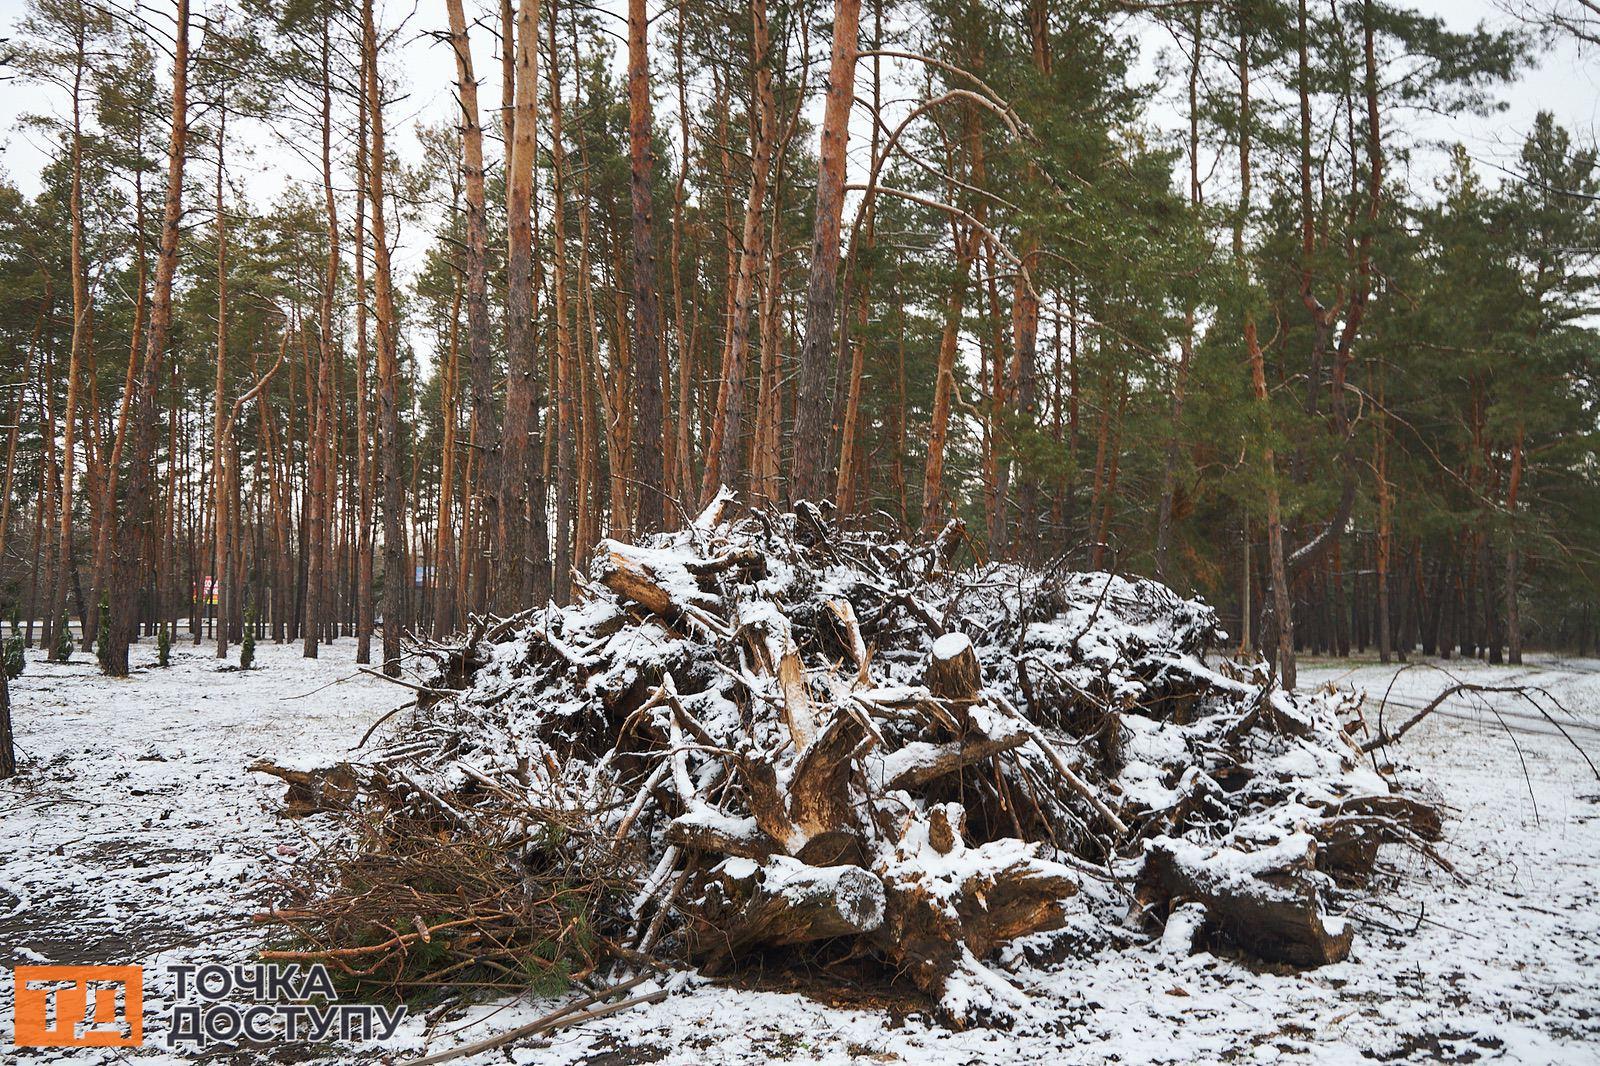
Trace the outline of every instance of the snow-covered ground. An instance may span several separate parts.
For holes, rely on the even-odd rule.
[[[1302,973],[1275,972],[1208,955],[1174,956],[1153,945],[1108,951],[1015,975],[1032,992],[1035,1015],[1010,1032],[951,1033],[886,1011],[835,1007],[796,994],[731,989],[695,979],[663,1001],[528,1044],[458,1060],[464,1063],[683,1064],[765,1062],[1081,1063],[1471,1061],[1600,1063],[1600,782],[1567,738],[1516,697],[1490,696],[1499,716],[1465,694],[1404,739],[1403,756],[1434,781],[1449,813],[1442,850],[1456,878],[1401,849],[1385,849],[1391,887],[1347,904],[1360,932],[1348,962]],[[145,1061],[164,1060],[165,965],[248,962],[263,936],[251,923],[262,881],[284,871],[320,823],[279,818],[282,783],[245,770],[252,760],[336,762],[405,692],[355,671],[352,644],[340,643],[307,662],[295,647],[260,646],[256,672],[229,671],[204,649],[177,647],[170,670],[152,669],[153,648],[137,649],[131,679],[103,681],[86,654],[67,667],[31,660],[13,690],[18,741],[27,759],[26,776],[0,786],[0,967],[33,963],[143,963],[147,976]],[[547,1012],[550,1002],[516,1001],[409,1020],[384,1047],[284,1046],[243,1052],[238,1061],[325,1062],[402,1059],[491,1036]],[[1572,715],[1556,714],[1574,742],[1600,763],[1600,661],[1537,660],[1522,668],[1438,664],[1469,681],[1544,685]],[[1329,662],[1302,668],[1303,684],[1336,681],[1381,697],[1398,668]],[[1384,720],[1392,724],[1451,682],[1431,666],[1399,672]],[[124,1061],[130,1052],[31,1052],[0,1045],[34,1061]],[[10,1037],[10,980],[0,972],[0,1041]]]

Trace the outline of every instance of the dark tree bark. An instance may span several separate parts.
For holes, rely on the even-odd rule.
[[[507,613],[546,599],[549,593],[548,540],[545,513],[545,481],[541,463],[532,460],[543,452],[538,442],[540,409],[536,401],[534,379],[538,362],[535,326],[534,235],[532,221],[533,177],[536,149],[539,0],[522,0],[515,21],[514,106],[507,183],[508,241],[508,290],[507,335],[509,366],[500,492],[501,571],[496,590],[497,610]]]
[[[188,114],[187,105],[190,1],[177,0],[173,55],[172,123],[169,137],[167,181],[146,351],[138,378],[132,410],[135,446],[129,476],[123,532],[117,539],[108,654],[101,667],[112,676],[127,676],[129,651],[138,620],[141,585],[157,540],[155,450],[160,427],[158,397],[162,366],[171,330],[173,284],[178,258]]]
[[[405,496],[398,405],[398,379],[396,323],[389,247],[387,242],[384,182],[385,158],[383,115],[378,73],[377,41],[371,0],[363,0],[363,42],[371,135],[369,193],[372,215],[372,236],[374,248],[374,284],[382,475],[382,513],[384,546],[383,671],[391,678],[400,673],[400,636],[405,609],[405,593],[412,579],[407,564],[404,528]]]
[[[805,331],[800,357],[800,376],[794,423],[794,465],[790,499],[819,499],[826,490],[825,458],[831,431],[828,423],[830,399],[828,386],[833,355],[833,336],[837,315],[837,282],[849,120],[854,94],[860,0],[835,0],[832,55],[820,145],[816,207],[806,300]]]
[[[487,227],[483,135],[479,117],[478,96],[462,0],[447,0],[451,39],[457,67],[467,219],[466,286],[468,357],[472,411],[477,427],[478,473],[474,480],[479,499],[480,522],[492,559],[498,559],[503,546],[495,543],[500,526],[499,505],[501,446],[500,420],[494,397],[495,385],[487,291]],[[487,604],[474,602],[473,609],[482,609]],[[372,101],[374,116],[378,101]]]
[[[652,114],[648,52],[648,20],[643,0],[629,0],[628,72],[630,185],[632,214],[632,279],[634,310],[632,330],[634,393],[633,473],[639,494],[635,517],[635,532],[644,533],[661,530],[664,510],[663,431],[663,400],[661,372],[659,296],[656,285],[656,260],[653,230],[654,221],[651,185],[654,168],[651,150]]]
[[[746,205],[733,298],[733,320],[716,413],[706,451],[704,474],[699,496],[707,504],[723,482],[734,487],[742,483],[743,428],[746,403],[746,380],[756,276],[765,253],[763,211],[776,135],[776,104],[773,92],[765,0],[752,0],[750,6],[752,26],[752,60],[756,118],[753,133],[752,185]]]

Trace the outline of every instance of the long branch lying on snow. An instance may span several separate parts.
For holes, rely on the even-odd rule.
[[[424,939],[429,979],[487,965],[512,972],[553,943],[590,966],[604,956],[690,962],[715,972],[758,952],[805,947],[822,960],[872,957],[927,992],[948,1024],[1005,1023],[1025,1007],[1022,994],[991,962],[1005,944],[1040,952],[1099,944],[1095,930],[1141,926],[1194,947],[1216,936],[1263,958],[1308,966],[1344,958],[1352,935],[1329,907],[1336,884],[1365,877],[1382,842],[1438,839],[1438,812],[1368,765],[1340,722],[1348,696],[1286,694],[1253,668],[1205,665],[1206,646],[1220,635],[1212,609],[1147,580],[1002,565],[957,570],[958,523],[921,546],[839,528],[815,507],[729,519],[726,493],[688,528],[634,545],[603,541],[578,603],[478,622],[459,642],[425,648],[437,666],[422,688],[419,722],[366,762],[338,770],[335,788],[281,768],[301,809],[351,808],[364,828],[355,855],[281,913],[326,957],[353,937],[365,945],[356,974],[400,979]],[[453,871],[465,927],[390,937],[416,889],[392,871],[408,857]],[[448,880],[430,887],[430,922],[450,897]],[[587,876],[604,889],[571,893]]]

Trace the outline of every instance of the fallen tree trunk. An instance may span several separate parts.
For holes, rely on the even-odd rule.
[[[1315,871],[1316,841],[1302,834],[1259,852],[1245,852],[1226,847],[1211,849],[1173,838],[1158,838],[1148,843],[1137,885],[1141,901],[1169,908],[1186,901],[1204,904],[1209,919],[1237,945],[1262,958],[1302,966],[1317,966],[1342,960],[1349,954],[1353,933],[1347,921],[1323,913],[1326,878]]]

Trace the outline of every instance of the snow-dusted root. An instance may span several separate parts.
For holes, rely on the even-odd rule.
[[[978,959],[968,947],[959,944],[937,986],[927,989],[935,994],[936,1015],[949,1028],[963,1029],[981,1025],[1007,1029],[1028,1013],[1030,1006],[1027,996],[1001,974]]]
[[[1317,842],[1308,834],[1296,834],[1262,850],[1248,852],[1225,846],[1209,847],[1164,836],[1148,842],[1138,883],[1140,899],[1147,905],[1166,908],[1169,922],[1176,918],[1182,931],[1171,934],[1174,945],[1186,937],[1192,945],[1197,939],[1196,914],[1187,905],[1203,905],[1207,920],[1240,947],[1261,958],[1309,968],[1343,960],[1351,949],[1353,931],[1345,919],[1327,914],[1324,906],[1330,879],[1315,870]]]
[[[944,1021],[960,1028],[980,1022],[1003,1023],[1013,1019],[1020,1002],[1014,988],[979,962],[1013,940],[1062,926],[1079,884],[1069,868],[1037,857],[1037,846],[1016,840],[995,841],[969,848],[962,837],[963,813],[959,805],[949,802],[910,819],[897,845],[882,849],[874,867],[882,872],[886,895],[885,917],[874,938],[885,955],[936,1001]]]
[[[293,816],[348,810],[357,797],[360,789],[359,772],[347,762],[338,762],[330,766],[285,766],[263,758],[247,767],[252,772],[277,777],[287,785],[284,801],[286,812]]]

